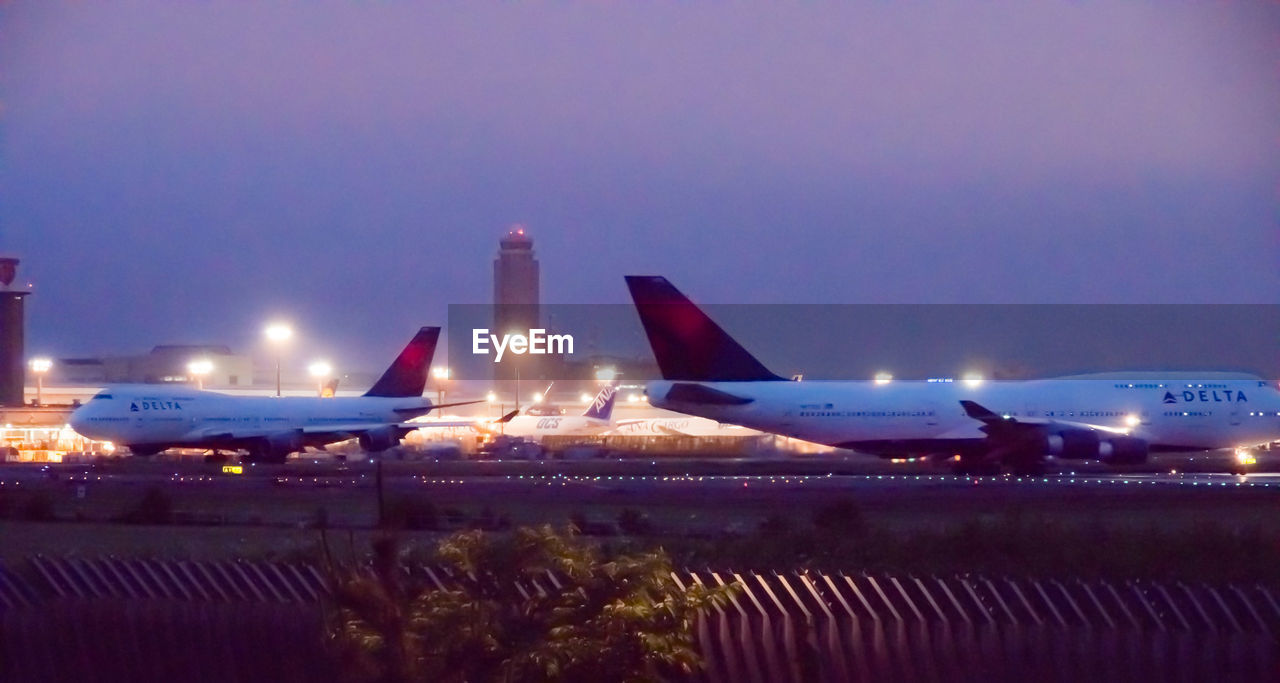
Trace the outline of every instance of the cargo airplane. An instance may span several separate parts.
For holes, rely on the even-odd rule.
[[[664,277],[630,276],[625,279],[664,379],[647,383],[648,402],[657,407],[887,458],[927,455],[954,459],[959,471],[990,472],[1001,468],[1028,473],[1042,471],[1048,455],[1060,459],[1089,459],[1117,465],[1143,463],[1150,453],[1201,451],[1253,447],[1280,439],[1280,390],[1260,378],[1241,374],[1204,372],[1110,374],[1039,380],[987,382],[951,381],[789,381],[769,371]]]
[[[602,388],[581,415],[539,415],[511,413],[498,420],[473,422],[469,424],[477,431],[490,436],[501,435],[523,439],[540,444],[543,437],[580,437],[601,435],[609,431],[614,425],[612,414],[617,393],[617,383],[613,382]],[[441,423],[426,421],[421,426],[461,426],[467,423]]]
[[[236,396],[184,387],[156,385],[119,385],[105,388],[72,414],[69,424],[81,435],[126,446],[135,455],[152,455],[169,448],[245,450],[251,460],[282,463],[290,453],[355,438],[366,451],[377,452],[397,445],[405,434],[421,426],[407,421],[438,408],[479,401],[436,405],[422,395],[441,328],[422,327],[371,389],[360,397],[274,397]]]

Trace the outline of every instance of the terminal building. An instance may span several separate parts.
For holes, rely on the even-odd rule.
[[[14,288],[13,283],[16,276],[19,259],[12,257],[0,257],[0,406],[21,406],[24,402],[24,386],[26,369],[24,348],[25,330],[24,305],[28,292],[21,288]]]
[[[193,361],[208,361],[208,372],[199,379],[206,388],[234,388],[251,386],[254,382],[254,363],[250,357],[234,353],[229,347],[221,345],[157,345],[146,354],[87,358],[65,358],[57,360],[50,372],[51,380],[64,384],[89,386],[118,383],[195,383],[197,378],[192,375],[189,366]]]

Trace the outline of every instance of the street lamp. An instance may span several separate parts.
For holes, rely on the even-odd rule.
[[[188,373],[196,379],[197,387],[199,390],[203,390],[203,379],[213,371],[213,363],[207,359],[196,359],[187,364]]]
[[[612,366],[608,366],[597,369],[595,373],[595,377],[599,382],[604,383],[612,382],[618,375],[616,368]]]
[[[443,390],[445,383],[450,379],[450,368],[443,366],[432,367],[432,375],[436,382],[437,392],[437,404],[443,403]]]
[[[292,329],[288,325],[281,323],[272,323],[265,328],[264,333],[268,340],[272,343],[276,350],[276,397],[281,396],[281,358],[283,345],[292,337],[293,333]]]
[[[308,367],[308,371],[311,377],[317,381],[318,391],[318,396],[324,397],[324,381],[332,374],[332,367],[329,362],[322,360],[318,360],[311,363]]]
[[[51,359],[41,357],[41,358],[30,359],[29,366],[36,379],[36,405],[42,405],[42,391],[43,377],[52,367],[53,364]]]

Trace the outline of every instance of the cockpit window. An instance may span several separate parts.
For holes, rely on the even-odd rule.
[[[97,393],[91,400],[108,399],[113,399],[113,395],[108,393]]]

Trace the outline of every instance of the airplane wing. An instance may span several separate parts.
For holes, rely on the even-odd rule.
[[[655,425],[655,429],[665,435],[672,436],[690,436],[690,434],[686,432],[661,424]]]
[[[973,401],[961,400],[960,402],[967,415],[983,424],[982,431],[992,436],[1024,431],[1042,431],[1047,427],[1061,427],[1103,432],[1119,435],[1127,435],[1129,431],[1122,428],[1074,421],[1060,420],[1051,418],[1009,417],[1003,416]]]
[[[476,400],[458,402],[437,404],[433,404],[426,408],[427,412],[444,408],[467,405],[471,405],[484,402],[486,401],[482,399]],[[422,413],[424,409],[415,407],[413,408],[402,408],[394,409],[394,412],[402,414]]]
[[[446,428],[474,427],[485,424],[486,420],[473,420],[430,420],[418,422],[411,422],[401,423],[401,426],[408,429],[423,429]]]

